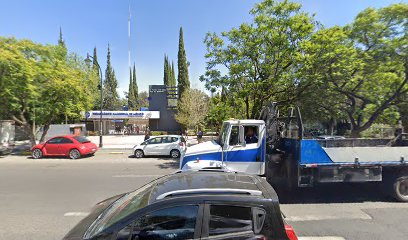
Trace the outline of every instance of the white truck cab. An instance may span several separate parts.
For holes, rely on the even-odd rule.
[[[252,174],[263,175],[265,172],[265,143],[266,139],[265,134],[265,122],[262,120],[228,120],[223,123],[218,139],[210,142],[206,142],[189,147],[180,160],[180,169],[184,170],[191,169],[214,168],[223,167],[231,171],[244,172]]]

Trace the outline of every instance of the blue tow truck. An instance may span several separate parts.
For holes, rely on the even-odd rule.
[[[356,138],[334,139],[305,139],[303,135],[303,124],[299,108],[290,108],[287,116],[281,116],[276,103],[271,103],[263,108],[259,120],[228,120],[223,123],[218,139],[189,147],[186,152],[181,155],[180,166],[181,170],[211,168],[223,168],[231,171],[242,172],[264,176],[274,187],[288,190],[298,187],[312,187],[320,184],[333,183],[360,182],[382,182],[385,190],[392,195],[399,201],[408,202],[408,134],[400,133],[395,139],[366,139]],[[253,135],[248,137],[248,132]]]

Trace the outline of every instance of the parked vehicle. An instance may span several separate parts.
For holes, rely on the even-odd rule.
[[[179,158],[185,151],[187,147],[185,138],[181,136],[177,135],[164,135],[152,137],[148,139],[140,144],[134,146],[133,150],[135,158],[140,158],[146,156],[169,156],[173,158]]]
[[[310,187],[324,183],[369,182],[382,182],[386,193],[390,193],[397,201],[408,202],[408,134],[400,133],[395,139],[362,139],[358,138],[310,139],[303,139],[303,126],[299,108],[290,109],[288,116],[280,116],[276,104],[272,103],[264,108],[259,120],[232,120],[224,121],[218,140],[195,145],[189,148],[180,160],[180,169],[198,169],[212,167],[218,167],[236,171],[265,176],[272,185],[286,191],[298,187]]]
[[[11,120],[0,120],[0,155],[4,155],[9,154],[11,153],[14,147],[15,127],[15,122]]]
[[[36,144],[31,150],[33,159],[38,159],[47,156],[66,156],[72,159],[77,159],[83,156],[88,155],[93,155],[98,149],[96,145],[90,141],[86,137],[80,136],[69,135],[65,136],[58,136],[50,139],[44,143]]]
[[[316,139],[323,139],[328,140],[343,139],[347,139],[343,136],[329,135],[319,135],[321,136],[317,136]]]
[[[74,227],[63,239],[68,240],[75,240],[84,239],[95,240],[109,239],[114,240],[143,239],[162,239],[166,240],[195,239],[287,239],[293,240],[297,239],[294,229],[284,222],[280,209],[277,195],[272,187],[262,178],[257,176],[239,173],[211,170],[213,171],[194,171],[180,172],[159,178],[136,190],[107,199],[97,204],[89,215]]]

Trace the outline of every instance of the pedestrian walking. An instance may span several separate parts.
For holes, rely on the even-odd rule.
[[[200,129],[197,134],[197,137],[198,143],[202,143],[203,139],[202,140],[203,136],[203,131]]]

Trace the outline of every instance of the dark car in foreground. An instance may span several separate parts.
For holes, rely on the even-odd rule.
[[[187,239],[286,239],[294,240],[298,238],[292,228],[284,222],[280,209],[277,195],[272,187],[261,177],[239,173],[231,172],[201,170],[203,171],[180,172],[162,177],[153,181],[134,191],[119,195],[100,202],[92,209],[91,213],[73,228],[63,239],[68,240],[90,239],[95,240],[164,239],[164,240]]]
[[[32,157],[36,160],[45,156],[63,156],[68,157],[72,159],[77,159],[83,156],[88,155],[93,155],[97,150],[97,146],[86,138],[82,136],[67,135],[65,136],[60,136],[54,137],[43,143],[38,144],[31,148]]]

